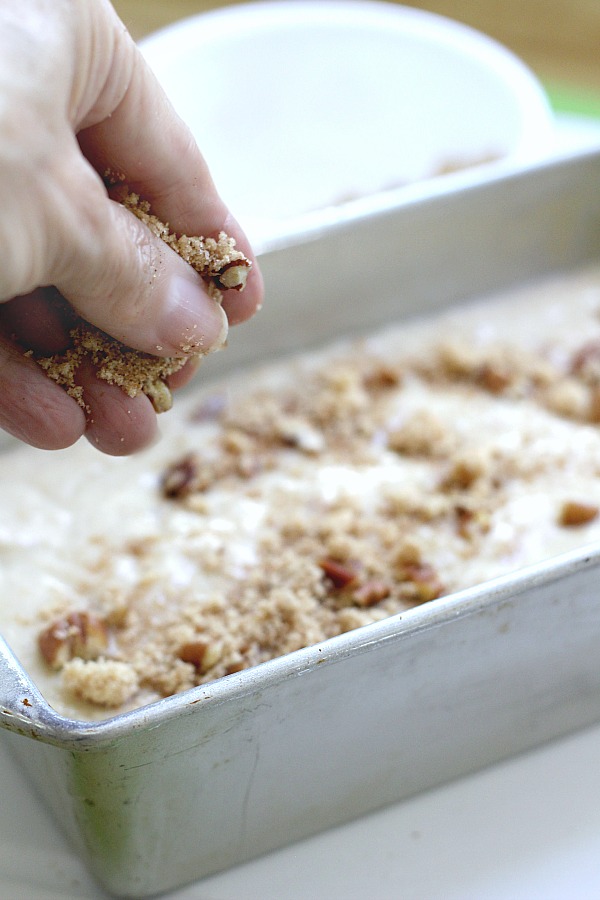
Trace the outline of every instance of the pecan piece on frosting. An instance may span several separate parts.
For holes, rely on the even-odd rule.
[[[55,621],[38,636],[38,646],[42,656],[50,667],[57,670],[62,668],[67,662],[76,657],[86,660],[96,659],[108,649],[108,630],[103,620],[85,611],[75,611]]]

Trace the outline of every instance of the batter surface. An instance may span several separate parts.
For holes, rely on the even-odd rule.
[[[101,718],[246,668],[598,539],[600,528],[600,266],[525,287],[431,319],[395,326],[352,343],[346,342],[215,383],[182,399],[163,421],[163,438],[154,448],[130,458],[105,458],[85,443],[52,454],[20,446],[3,454],[0,480],[0,629],[51,705],[76,718]]]

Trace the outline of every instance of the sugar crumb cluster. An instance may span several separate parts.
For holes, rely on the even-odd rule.
[[[200,357],[204,355],[201,338],[195,343],[188,342],[180,348],[185,356],[156,357],[129,347],[88,323],[81,322],[69,332],[70,346],[63,352],[47,356],[37,356],[28,351],[49,378],[65,388],[66,392],[75,399],[82,408],[87,409],[83,388],[78,382],[78,372],[84,362],[91,362],[99,379],[118,386],[131,398],[143,393],[149,398],[156,412],[164,412],[171,408],[172,398],[167,382],[169,377],[181,369],[190,356]],[[252,264],[235,245],[235,240],[222,232],[215,238],[177,235],[151,212],[150,204],[125,188],[120,199],[125,208],[131,212],[160,239],[198,272],[205,281],[209,295],[219,303],[222,299],[222,290],[243,290]]]

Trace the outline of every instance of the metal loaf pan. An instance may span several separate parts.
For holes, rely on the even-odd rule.
[[[75,722],[58,716],[44,703],[5,644],[0,643],[0,725],[23,766],[101,882],[113,894],[138,898],[180,885],[483,766],[600,719],[600,602],[600,547],[587,549],[430,603],[393,618],[102,723]],[[435,197],[421,199],[265,253],[262,263],[270,293],[265,310],[251,325],[239,329],[220,367],[282,353],[345,332],[361,331],[389,320],[443,307],[482,293],[600,257],[600,153],[585,154],[459,188],[450,183]]]

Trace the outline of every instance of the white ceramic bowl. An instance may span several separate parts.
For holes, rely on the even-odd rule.
[[[435,14],[374,0],[267,0],[214,10],[177,23],[145,39],[140,46],[181,116],[188,122],[210,166],[221,193],[260,250],[368,210],[406,201],[411,195],[440,190],[447,179],[478,177],[504,164],[520,165],[544,155],[554,127],[545,93],[533,74],[512,53],[483,34]],[[456,165],[468,168],[458,174],[439,177],[440,170]]]

